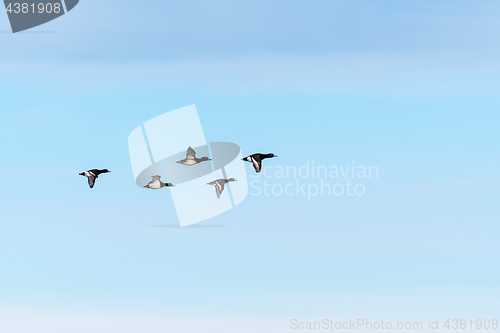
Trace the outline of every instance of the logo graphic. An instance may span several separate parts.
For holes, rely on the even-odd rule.
[[[237,144],[226,142],[211,142],[207,144],[195,105],[185,107],[171,111],[150,120],[133,130],[128,139],[129,153],[134,177],[136,185],[146,190],[152,190],[150,183],[157,182],[159,191],[170,190],[181,227],[191,225],[221,214],[242,202],[248,194],[247,176],[240,148]],[[160,186],[169,182],[172,186]],[[186,163],[185,160],[192,160],[192,163]],[[194,154],[203,158],[198,159]]]
[[[78,4],[79,0],[4,0],[5,6],[13,33],[14,33],[32,28],[48,22],[61,16],[73,9]]]

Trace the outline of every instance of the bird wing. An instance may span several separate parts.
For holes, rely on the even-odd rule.
[[[104,172],[102,171],[104,170],[93,169],[88,171],[92,173],[95,175],[95,178],[98,178],[98,175]]]
[[[186,159],[194,159],[196,154],[196,152],[190,147],[188,147],[186,155]]]
[[[89,178],[88,176],[88,183],[91,189],[92,187],[93,189],[95,182],[95,177],[90,176]]]
[[[259,160],[255,159],[257,158],[251,157],[252,163],[256,172],[259,173],[261,169],[261,162],[260,158]]]
[[[206,184],[208,185],[213,185],[215,187],[217,198],[219,199],[224,189],[224,184],[222,181],[221,183],[219,179],[208,183]]]
[[[214,185],[215,185],[217,197],[219,199],[221,195],[224,190],[224,183],[219,181],[216,181]]]

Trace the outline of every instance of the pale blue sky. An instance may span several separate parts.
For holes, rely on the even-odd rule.
[[[2,182],[0,224],[0,329],[1,333],[118,332],[289,332],[289,320],[355,319],[428,321],[437,318],[491,319],[498,314],[500,293],[498,261],[500,161],[499,155],[500,91],[500,4],[493,1],[256,1],[245,3],[230,1],[111,1],[83,0],[69,14],[25,33],[9,34],[8,16],[0,14],[0,137]],[[378,165],[380,176],[366,181],[366,195],[359,197],[250,196],[238,207],[204,223],[224,228],[153,228],[149,225],[178,223],[168,191],[144,191],[135,186],[128,155],[127,137],[136,126],[160,114],[194,103],[197,107],[207,140],[236,142],[244,153],[273,152],[279,156],[265,164],[298,167],[309,161],[325,166]],[[91,191],[78,173],[90,168],[109,168],[113,173],[101,176]],[[269,182],[285,185],[289,180],[272,178]]]

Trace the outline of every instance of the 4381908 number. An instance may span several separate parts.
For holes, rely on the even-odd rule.
[[[460,320],[456,319],[448,319],[444,325],[445,328],[450,329],[475,329],[477,330],[484,329],[488,330],[489,329],[497,330],[499,327],[499,323],[497,319],[483,319],[485,320],[478,319],[474,321],[472,319],[467,321],[465,318]]]
[[[39,3],[36,7],[34,3],[29,4],[27,3],[8,3],[10,4],[6,7],[6,11],[10,14],[11,13],[19,14],[17,13],[40,13],[38,14],[46,13],[50,14],[51,13],[55,13],[57,14],[61,12],[61,3],[45,3],[47,4]]]

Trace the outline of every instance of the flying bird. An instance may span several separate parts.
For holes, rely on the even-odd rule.
[[[206,184],[215,186],[217,198],[219,199],[221,195],[224,190],[224,187],[226,183],[231,182],[238,181],[233,178],[228,178],[230,179],[218,179],[213,181],[209,183]]]
[[[81,173],[78,175],[85,176],[88,178],[88,183],[91,189],[92,188],[93,188],[95,183],[95,179],[97,179],[99,174],[104,173],[106,173],[111,172],[107,169],[100,170],[96,169],[92,169]]]
[[[277,156],[272,153],[266,154],[257,153],[248,156],[242,159],[244,161],[251,162],[253,165],[256,172],[259,173],[261,170],[262,161],[263,159],[277,157]]]
[[[189,166],[197,164],[202,162],[205,161],[212,160],[207,157],[196,158],[196,152],[190,147],[188,147],[185,159],[178,161],[177,162],[177,163],[187,165]]]
[[[143,188],[158,189],[165,187],[173,187],[174,185],[170,183],[165,183],[160,180],[162,178],[158,175],[154,175],[156,176],[152,176],[152,181],[151,181]]]

